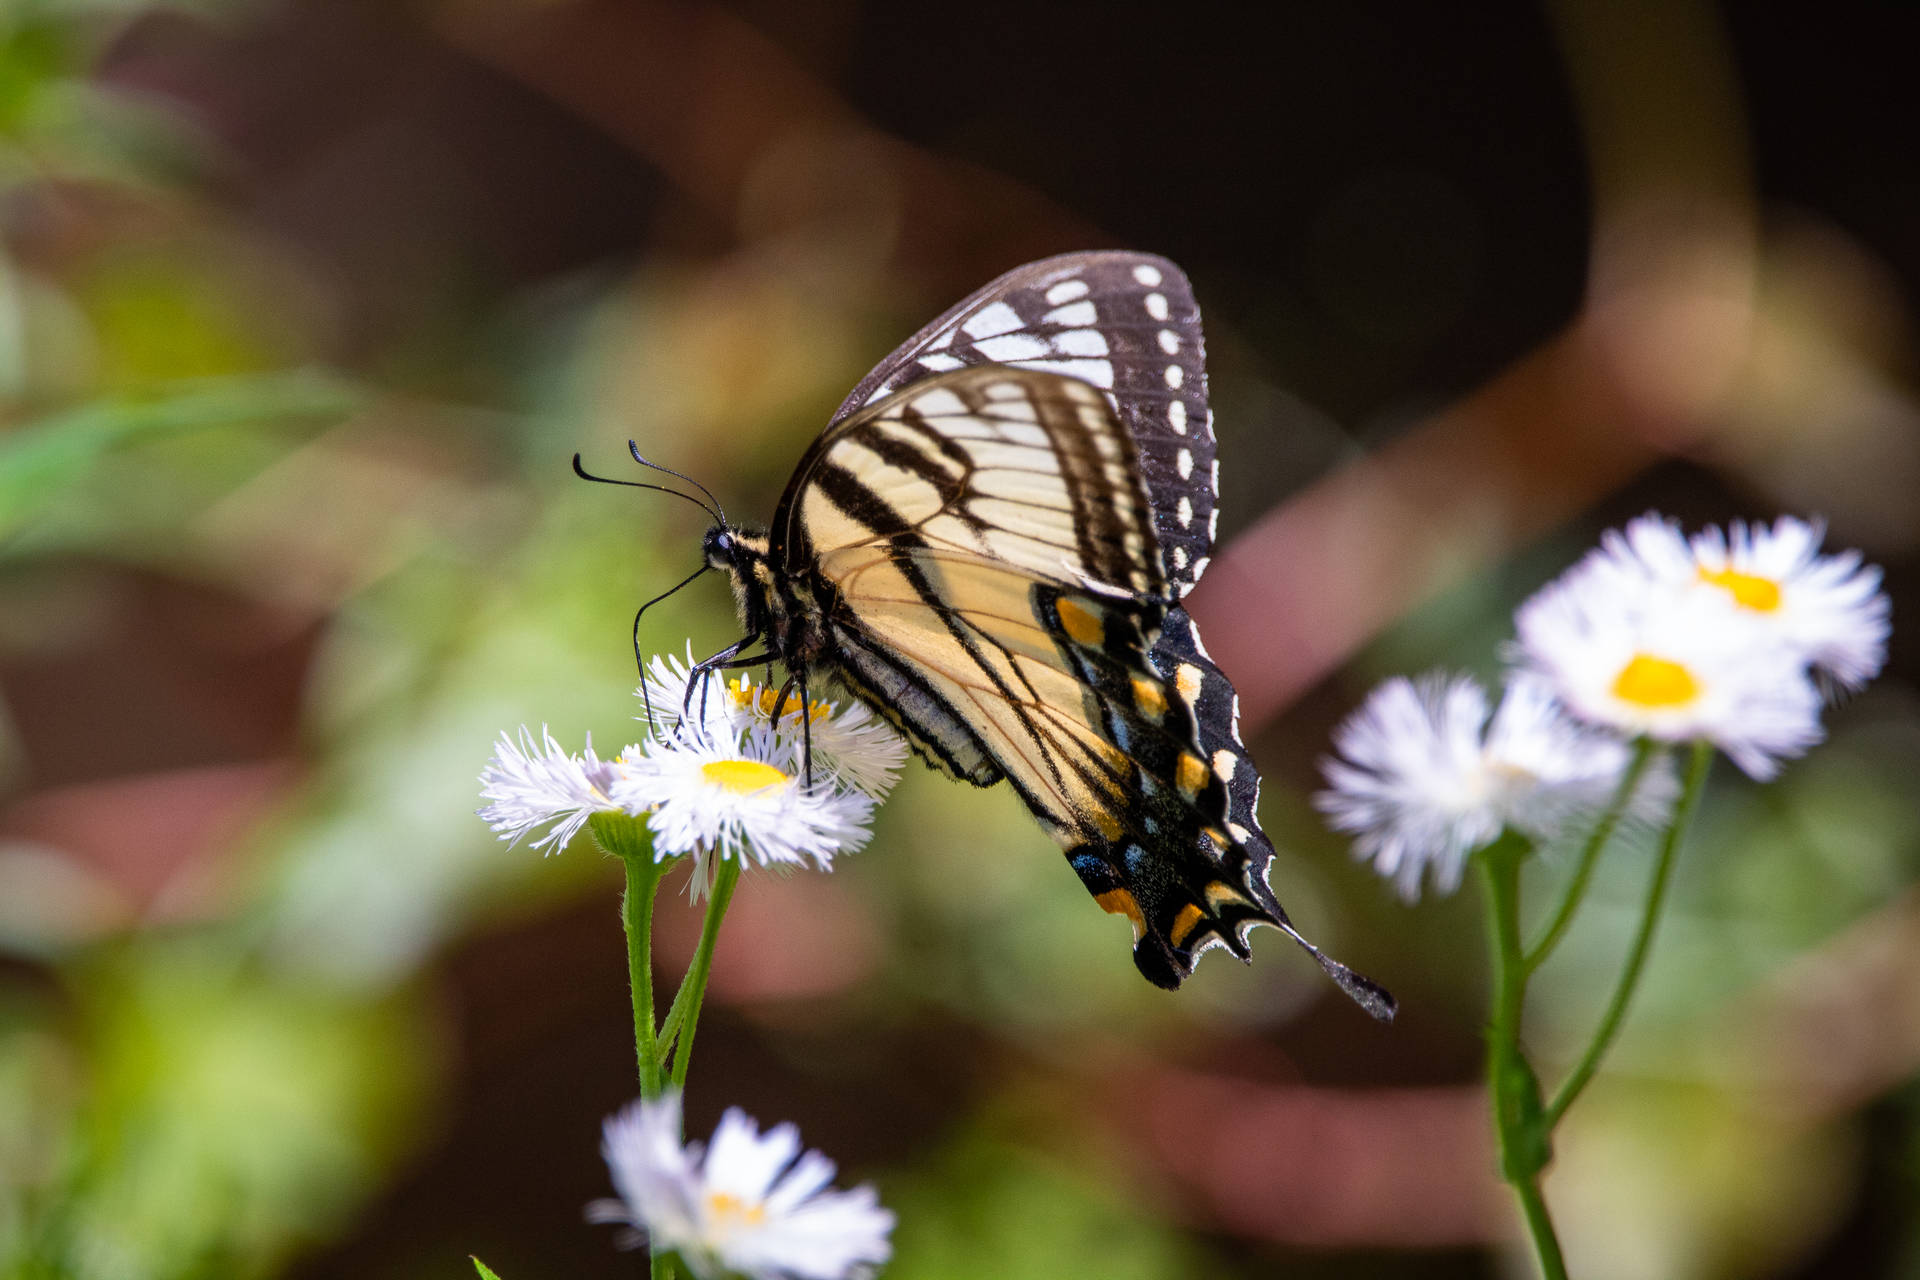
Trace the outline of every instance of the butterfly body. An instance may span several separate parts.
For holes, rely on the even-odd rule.
[[[704,542],[704,555],[709,566],[726,572],[733,588],[738,613],[750,638],[758,638],[794,672],[810,672],[828,649],[826,618],[805,578],[776,568],[765,531],[748,526],[736,527],[718,525],[709,530]]]
[[[843,686],[896,726],[927,764],[976,786],[1010,782],[1103,909],[1130,919],[1137,967],[1155,985],[1176,988],[1210,945],[1249,958],[1247,934],[1258,923],[1282,928],[1375,1017],[1391,1017],[1392,997],[1300,938],[1266,882],[1272,851],[1254,816],[1259,781],[1240,741],[1233,687],[1208,658],[1179,600],[1201,574],[1211,546],[1217,483],[1198,311],[1179,269],[1150,254],[1087,253],[1046,260],[1011,272],[947,312],[869,373],[800,461],[767,531],[717,526],[705,538],[706,563],[729,574],[747,637],[705,664],[714,669],[781,658],[801,689],[822,678]]]

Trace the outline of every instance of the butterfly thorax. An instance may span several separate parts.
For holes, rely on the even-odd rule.
[[[716,525],[708,531],[702,547],[708,566],[727,572],[742,623],[748,634],[759,637],[795,672],[809,669],[828,645],[821,611],[808,589],[774,565],[767,533],[756,528]]]

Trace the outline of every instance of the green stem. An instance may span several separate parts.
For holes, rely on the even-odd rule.
[[[1530,1236],[1534,1245],[1543,1277],[1547,1280],[1567,1280],[1566,1264],[1537,1176],[1513,1184],[1516,1196],[1521,1206]]]
[[[1554,916],[1536,943],[1525,955],[1524,969],[1529,976],[1538,969],[1557,945],[1571,923],[1588,887],[1600,853],[1608,842],[1631,803],[1632,797],[1651,760],[1654,744],[1650,739],[1641,738],[1635,745],[1632,757],[1610,804],[1601,815],[1582,850],[1572,878]]]
[[[1557,1123],[1597,1071],[1599,1062],[1613,1041],[1643,970],[1671,878],[1679,844],[1703,790],[1713,755],[1712,745],[1703,740],[1694,743],[1683,788],[1662,841],[1642,916],[1625,964],[1593,1038],[1546,1108],[1545,1119],[1549,1129]]]
[[[695,954],[668,1016],[671,1031],[663,1031],[663,1044],[674,1044],[673,1036],[678,1034],[672,1062],[671,1079],[676,1086],[684,1085],[698,1018],[710,970],[719,928],[740,875],[741,865],[739,858],[720,858],[718,864],[700,939]]]
[[[1488,1071],[1502,1176],[1514,1188],[1545,1280],[1566,1280],[1565,1261],[1539,1185],[1541,1173],[1551,1157],[1550,1128],[1542,1123],[1538,1081],[1521,1048],[1519,1034],[1528,977],[1519,932],[1520,868],[1532,848],[1525,838],[1509,831],[1480,853],[1476,861],[1482,872],[1487,900],[1487,932],[1493,972],[1493,1004],[1488,1037]]]
[[[654,902],[661,881],[670,865],[655,862],[650,834],[641,822],[621,812],[594,813],[588,826],[604,851],[622,860],[626,880],[622,903],[622,919],[626,942],[638,1072],[642,1098],[652,1098],[660,1095],[663,1077],[660,1044],[656,1031],[651,963],[651,928]]]
[[[621,913],[627,948],[630,988],[639,1080],[642,1098],[656,1098],[661,1094],[663,1081],[662,1040],[656,1031],[654,994],[651,967],[651,929],[654,903],[661,882],[675,858],[663,863],[655,860],[650,833],[642,822],[624,813],[613,811],[592,814],[588,826],[603,850],[621,860],[626,874]],[[649,1280],[673,1280],[676,1271],[670,1258],[655,1252],[649,1244]]]
[[[626,887],[623,903],[623,919],[626,935],[630,984],[641,1092],[644,1098],[658,1097],[662,1087],[660,1051],[655,1031],[654,1002],[651,968],[651,929],[653,905],[661,876],[659,867],[649,859],[623,858],[626,871]]]

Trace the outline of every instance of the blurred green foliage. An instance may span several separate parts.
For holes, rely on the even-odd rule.
[[[1011,1280],[1048,1280],[1071,1275],[1101,1276],[1104,1280],[1136,1280],[1215,1273],[1207,1255],[1166,1224],[1145,1215],[1124,1188],[1100,1185],[1080,1171],[1016,1145],[995,1140],[984,1131],[964,1137],[929,1160],[909,1179],[887,1184],[885,1201],[900,1215],[895,1240],[898,1261],[885,1273],[900,1280],[965,1280],[986,1275]]]
[[[144,395],[103,399],[16,426],[0,439],[0,554],[6,553],[11,535],[59,501],[70,498],[106,454],[158,438],[225,427],[246,427],[290,420],[336,421],[347,416],[358,400],[348,383],[312,372],[186,382]]]

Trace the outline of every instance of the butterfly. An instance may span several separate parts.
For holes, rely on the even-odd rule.
[[[977,787],[1009,782],[1103,909],[1131,921],[1135,965],[1154,985],[1176,989],[1214,945],[1249,960],[1248,932],[1260,924],[1282,929],[1372,1016],[1390,1020],[1396,1006],[1384,989],[1325,955],[1295,929],[1267,882],[1273,849],[1255,816],[1260,781],[1238,733],[1238,699],[1179,603],[1207,566],[1217,521],[1218,473],[1198,308],[1185,275],[1166,258],[1131,252],[1081,252],[1030,263],[995,279],[904,342],[857,385],[799,462],[767,529],[728,524],[718,505],[703,544],[705,566],[730,576],[746,636],[697,666],[700,673],[784,661],[804,707],[816,678],[840,685],[893,724],[930,766]]]

